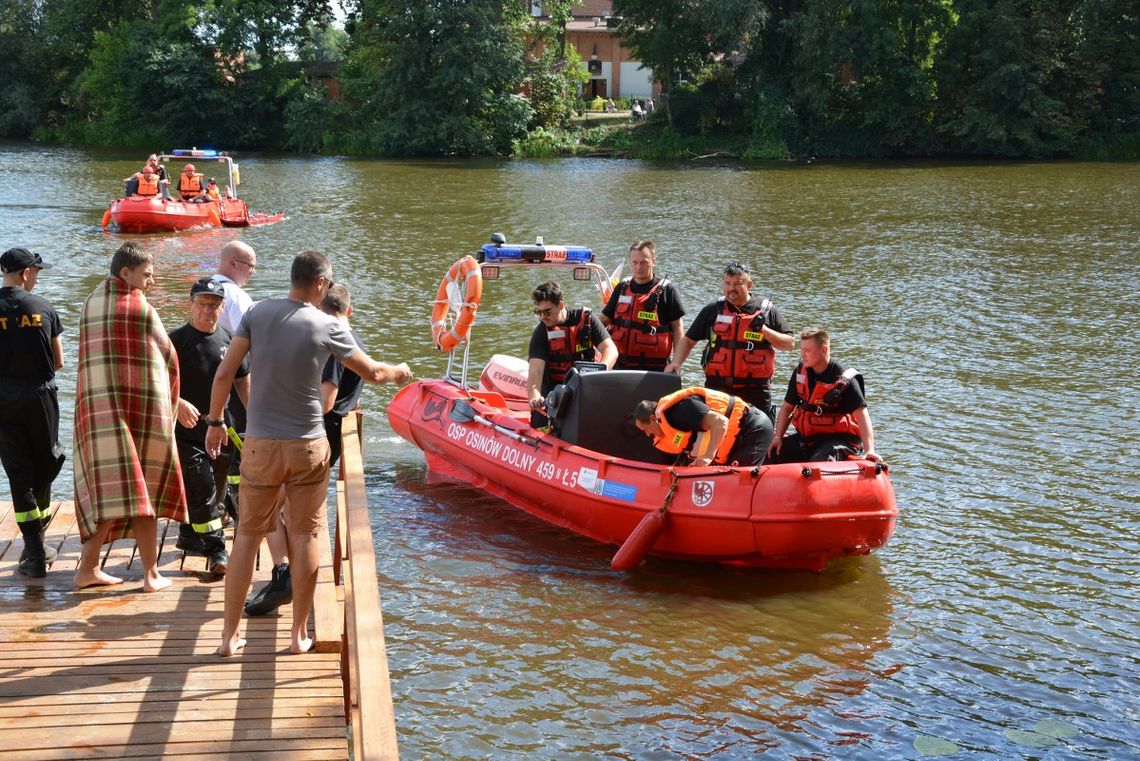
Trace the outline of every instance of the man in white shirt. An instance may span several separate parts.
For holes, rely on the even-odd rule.
[[[231,333],[235,333],[242,316],[253,304],[253,300],[244,289],[256,268],[256,255],[253,248],[247,244],[236,240],[228,243],[221,249],[218,272],[213,279],[224,284],[224,302],[223,311],[218,323]]]

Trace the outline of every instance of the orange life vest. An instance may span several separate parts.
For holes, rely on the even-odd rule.
[[[726,463],[740,430],[740,422],[748,407],[744,401],[723,392],[700,387],[690,387],[668,395],[659,399],[654,415],[663,432],[663,436],[654,439],[654,447],[668,454],[679,454],[687,449],[696,431],[682,431],[671,426],[665,416],[665,412],[680,401],[693,396],[699,396],[710,409],[728,418],[728,428],[726,434],[717,451],[713,462],[722,464]]]
[[[809,392],[807,371],[801,362],[795,373],[796,392],[801,400],[792,411],[792,421],[801,437],[808,438],[828,434],[848,434],[861,439],[860,430],[851,413],[839,413],[837,409],[840,403],[843,391],[852,380],[858,378],[861,387],[863,383],[862,377],[854,367],[843,370],[839,378],[834,383],[825,383],[818,380]]]
[[[157,175],[153,173],[149,175],[141,172],[137,174],[138,183],[136,195],[148,197],[157,195],[159,191],[159,179]]]
[[[216,201],[221,199],[221,194],[216,185],[211,187],[207,185],[206,192],[206,196],[211,200]]]
[[[195,197],[201,194],[203,185],[202,184],[203,173],[194,173],[189,179],[184,171],[180,176],[179,192],[182,196]]]
[[[632,278],[626,278],[617,285],[618,299],[610,330],[610,334],[618,350],[623,366],[632,369],[663,370],[672,351],[672,332],[670,326],[662,324],[659,314],[659,304],[663,290],[670,282],[666,279],[657,279],[648,292],[643,294],[633,294],[631,290]]]
[[[583,308],[578,323],[574,325],[557,325],[546,330],[548,353],[546,361],[546,371],[548,379],[554,383],[560,383],[564,380],[566,373],[576,361],[593,361],[595,357],[595,348],[592,341],[591,320],[591,311],[587,308]]]
[[[707,377],[725,378],[728,386],[743,388],[758,386],[767,386],[775,370],[775,350],[763,337],[761,329],[772,304],[767,298],[762,303],[759,311],[751,313],[742,313],[731,311],[729,303],[723,297],[719,300],[720,308],[708,336],[708,345],[702,358],[702,365]]]

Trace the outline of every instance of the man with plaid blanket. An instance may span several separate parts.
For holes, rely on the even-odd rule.
[[[118,584],[123,581],[98,568],[101,545],[134,533],[144,571],[143,590],[154,593],[172,583],[158,572],[157,518],[186,521],[186,497],[174,438],[175,404],[179,395],[178,359],[156,310],[147,302],[145,293],[153,284],[153,258],[134,242],[126,242],[112,256],[109,275],[84,302],[79,325],[79,361],[75,408],[74,447],[76,510],[83,547],[75,576],[76,587]]]

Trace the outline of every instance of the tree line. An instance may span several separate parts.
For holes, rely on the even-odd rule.
[[[344,0],[343,24],[334,18],[330,0],[8,0],[0,8],[0,76],[0,136],[135,147],[212,146],[227,148],[401,156],[509,155],[537,135],[568,134],[584,105],[576,94],[589,75],[563,32],[574,0],[542,0],[549,23],[533,18],[530,0]],[[1140,7],[1135,0],[613,0],[616,27],[635,59],[649,66],[662,94],[654,120],[637,128],[643,145],[665,147],[696,138],[754,158],[950,156],[1140,158]],[[339,98],[328,98],[317,64],[335,61]]]

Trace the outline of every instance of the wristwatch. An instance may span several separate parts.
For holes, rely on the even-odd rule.
[[[211,427],[221,427],[225,426],[225,422],[224,418],[212,419],[208,417],[204,418],[207,425]]]

